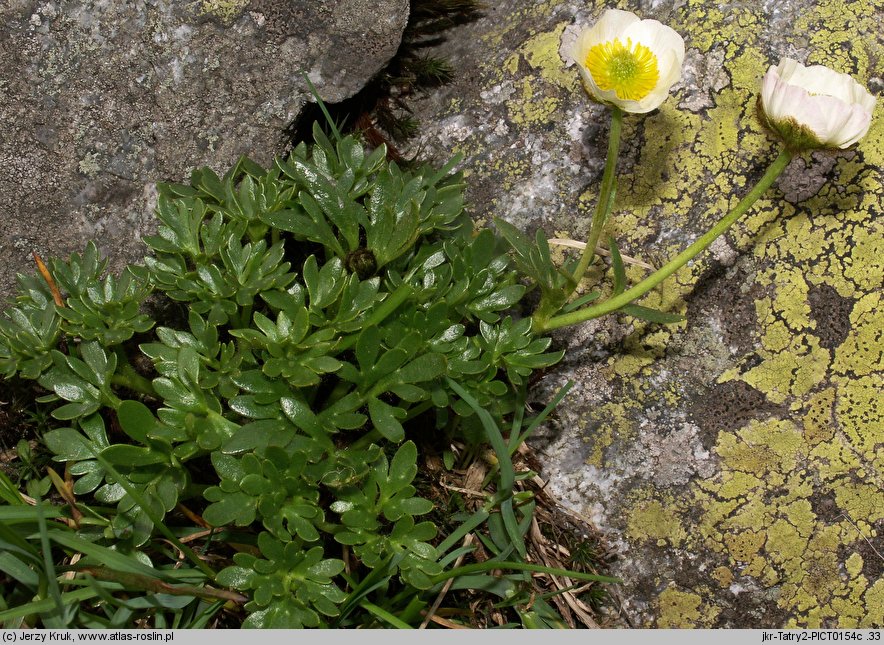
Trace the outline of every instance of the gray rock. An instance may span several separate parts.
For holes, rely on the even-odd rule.
[[[264,164],[284,149],[283,131],[310,97],[301,72],[307,72],[326,101],[337,102],[355,94],[396,53],[408,15],[408,0],[137,0],[122,2],[107,0],[4,0],[0,13],[0,159],[5,183],[0,199],[0,300],[11,295],[16,271],[32,272],[31,252],[65,256],[94,238],[116,268],[145,254],[139,237],[152,229],[156,181],[184,181],[192,168],[207,165],[222,173],[243,153]]]
[[[882,155],[884,136],[880,101],[872,130],[856,149],[837,154],[817,153],[796,159],[777,184],[716,246],[646,297],[644,304],[687,315],[687,323],[665,328],[618,317],[603,318],[553,334],[566,359],[541,382],[534,396],[546,402],[567,379],[576,384],[538,444],[553,492],[604,530],[621,555],[613,573],[622,577],[622,614],[639,627],[879,626],[884,623],[882,561],[884,526],[882,368]],[[704,232],[743,195],[776,154],[776,144],[764,134],[753,114],[762,74],[782,56],[827,65],[879,90],[881,62],[880,13],[868,2],[824,0],[721,3],[712,1],[632,0],[616,5],[670,25],[685,37],[687,51],[683,78],[659,111],[625,118],[614,213],[607,228],[624,253],[654,263],[672,256]],[[457,151],[465,154],[471,208],[481,223],[500,216],[532,232],[540,226],[551,236],[585,239],[602,174],[610,117],[607,109],[588,101],[562,45],[599,17],[606,4],[567,0],[503,0],[487,4],[484,18],[459,30],[437,53],[453,61],[459,79],[416,107],[425,129],[414,149],[437,154],[440,161]],[[632,265],[629,279],[640,280],[644,269]],[[603,278],[598,268],[585,286]]]

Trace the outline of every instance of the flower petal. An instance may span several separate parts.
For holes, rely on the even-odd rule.
[[[614,9],[609,9],[603,14],[601,18],[590,30],[591,37],[594,44],[611,41],[622,36],[628,28],[632,25],[640,22],[639,17],[633,13],[626,11]]]
[[[683,39],[679,34],[669,27],[655,20],[643,20],[628,27],[620,38],[630,38],[633,42],[641,43],[650,49],[658,59],[663,58],[668,53],[674,53],[680,70],[685,54],[685,48]]]

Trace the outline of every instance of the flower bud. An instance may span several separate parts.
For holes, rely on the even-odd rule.
[[[818,148],[847,148],[861,139],[868,132],[876,99],[861,85],[849,76],[820,65],[806,67],[791,59],[783,58],[777,66],[771,66],[762,81],[762,90],[758,105],[760,119],[765,126],[783,140],[788,149],[796,152]]]

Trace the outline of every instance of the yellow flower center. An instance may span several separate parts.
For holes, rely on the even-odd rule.
[[[625,44],[615,38],[614,40],[599,44],[591,48],[586,58],[585,64],[597,86],[604,91],[614,90],[618,98],[626,100],[642,100],[656,87],[659,77],[657,58],[649,48],[638,43],[633,46],[631,39],[627,39]]]

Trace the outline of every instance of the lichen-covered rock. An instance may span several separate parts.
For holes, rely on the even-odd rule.
[[[568,350],[563,366],[534,393],[542,400],[569,378],[577,383],[543,444],[547,473],[558,495],[607,530],[622,554],[615,572],[623,578],[624,609],[635,625],[660,627],[865,626],[884,625],[884,500],[881,466],[884,461],[882,266],[882,162],[884,158],[884,114],[879,100],[870,132],[857,148],[839,154],[819,153],[796,159],[778,183],[724,239],[646,298],[645,304],[687,315],[687,323],[667,328],[610,316],[555,335]],[[869,0],[790,0],[772,3],[717,3],[710,0],[635,0],[615,5],[668,24],[684,35],[688,50],[683,79],[660,109],[646,116],[626,116],[614,215],[607,228],[627,254],[655,263],[680,251],[738,201],[777,153],[753,115],[762,74],[783,55],[848,73],[877,93],[881,88],[880,6]],[[417,111],[425,126],[420,149],[465,153],[473,211],[481,221],[499,215],[529,230],[542,226],[550,236],[584,239],[599,188],[610,118],[607,109],[589,102],[561,54],[562,42],[597,19],[607,5],[571,0],[489,2],[484,18],[458,31],[442,49],[460,71],[457,83],[424,101]],[[629,278],[639,280],[645,269],[632,265]]]
[[[5,181],[0,197],[0,299],[11,295],[16,271],[33,271],[30,252],[65,256],[94,237],[116,267],[145,254],[139,238],[152,226],[154,182],[186,179],[190,168],[208,165],[223,173],[242,153],[265,163],[284,149],[283,131],[310,97],[302,73],[307,72],[324,98],[335,102],[353,95],[396,54],[408,16],[408,0],[312,0],[306,3],[283,0],[142,0],[123,2],[108,0],[5,0],[0,7],[0,161]]]

